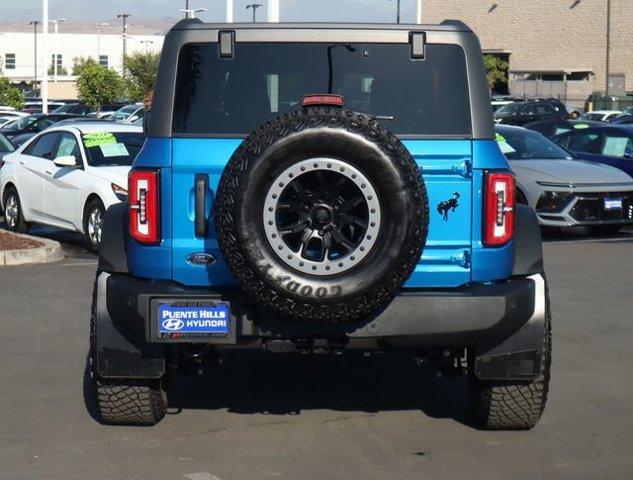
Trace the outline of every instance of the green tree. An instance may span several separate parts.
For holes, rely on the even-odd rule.
[[[12,85],[8,78],[4,77],[0,77],[0,105],[9,106],[14,108],[18,110],[22,109],[24,105],[24,96],[21,90],[17,88]]]
[[[484,54],[484,61],[487,72],[487,81],[489,89],[493,90],[496,85],[500,83],[503,84],[507,83],[507,71],[509,66],[508,62],[495,55],[489,54]]]
[[[67,76],[67,69],[64,67],[58,67],[57,71],[57,75],[60,76]],[[50,76],[54,75],[54,67],[52,64],[48,69],[48,75]]]
[[[160,56],[159,54],[150,52],[143,53],[137,52],[125,57],[123,63],[129,95],[131,100],[138,101],[143,100],[150,91],[153,90],[156,78]]]
[[[96,65],[87,65],[82,69],[77,81],[78,98],[92,108],[98,111],[103,104],[115,102],[125,96],[125,86],[123,80],[120,75],[113,70]]]
[[[72,74],[76,76],[80,76],[84,68],[88,66],[98,66],[97,62],[90,56],[86,57],[81,56],[79,57],[73,57],[73,65]]]

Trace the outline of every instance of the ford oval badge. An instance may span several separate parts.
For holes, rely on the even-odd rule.
[[[211,265],[216,262],[216,258],[212,254],[206,253],[191,253],[186,258],[186,262],[192,265]]]

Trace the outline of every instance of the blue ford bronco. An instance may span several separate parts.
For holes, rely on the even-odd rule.
[[[101,421],[116,424],[154,424],[164,416],[168,403],[169,379],[175,369],[201,368],[204,361],[232,350],[250,348],[285,354],[408,351],[421,363],[464,373],[468,378],[473,424],[492,429],[528,429],[536,424],[546,404],[550,369],[550,316],[538,221],[530,208],[515,204],[515,180],[495,139],[482,53],[477,37],[461,22],[447,20],[438,25],[275,24],[207,24],[186,19],[173,27],[165,39],[152,106],[145,125],[147,138],[129,176],[128,203],[107,210],[92,307],[89,371]]]

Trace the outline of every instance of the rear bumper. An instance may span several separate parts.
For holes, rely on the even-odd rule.
[[[404,290],[382,313],[361,322],[339,325],[304,325],[280,320],[260,311],[237,291],[215,291],[182,287],[174,283],[139,280],[124,274],[102,273],[97,278],[95,330],[97,370],[104,378],[159,378],[165,373],[168,353],[175,343],[193,343],[194,339],[178,340],[158,338],[154,327],[158,302],[209,301],[229,301],[232,308],[231,335],[225,338],[204,339],[204,343],[220,348],[267,347],[274,351],[291,351],[295,348],[317,351],[392,349],[424,350],[439,347],[471,348],[474,353],[476,373],[481,378],[530,380],[538,374],[546,315],[545,278],[540,274],[516,277],[502,283],[472,286],[443,291],[433,290]]]
[[[216,343],[220,346],[243,346],[273,338],[296,339],[335,339],[351,348],[422,347],[446,346],[464,347],[496,344],[512,334],[533,317],[541,301],[535,278],[542,276],[516,277],[502,283],[474,285],[450,290],[413,289],[404,291],[384,310],[373,318],[353,323],[337,325],[306,325],[281,320],[261,311],[238,291],[228,290],[219,291],[187,287],[172,282],[152,282],[123,275],[101,273],[99,297],[106,300],[103,313],[108,315],[113,325],[133,342],[153,344],[166,343]],[[230,338],[203,339],[160,339],[156,333],[156,311],[158,301],[209,301],[220,300],[230,302],[232,311],[232,334]]]

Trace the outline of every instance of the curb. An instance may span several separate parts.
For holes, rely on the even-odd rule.
[[[48,263],[62,260],[64,256],[60,242],[52,240],[23,234],[19,234],[11,232],[6,233],[38,242],[43,244],[42,246],[28,249],[12,250],[8,250],[0,251],[0,266],[12,266],[30,264]]]

